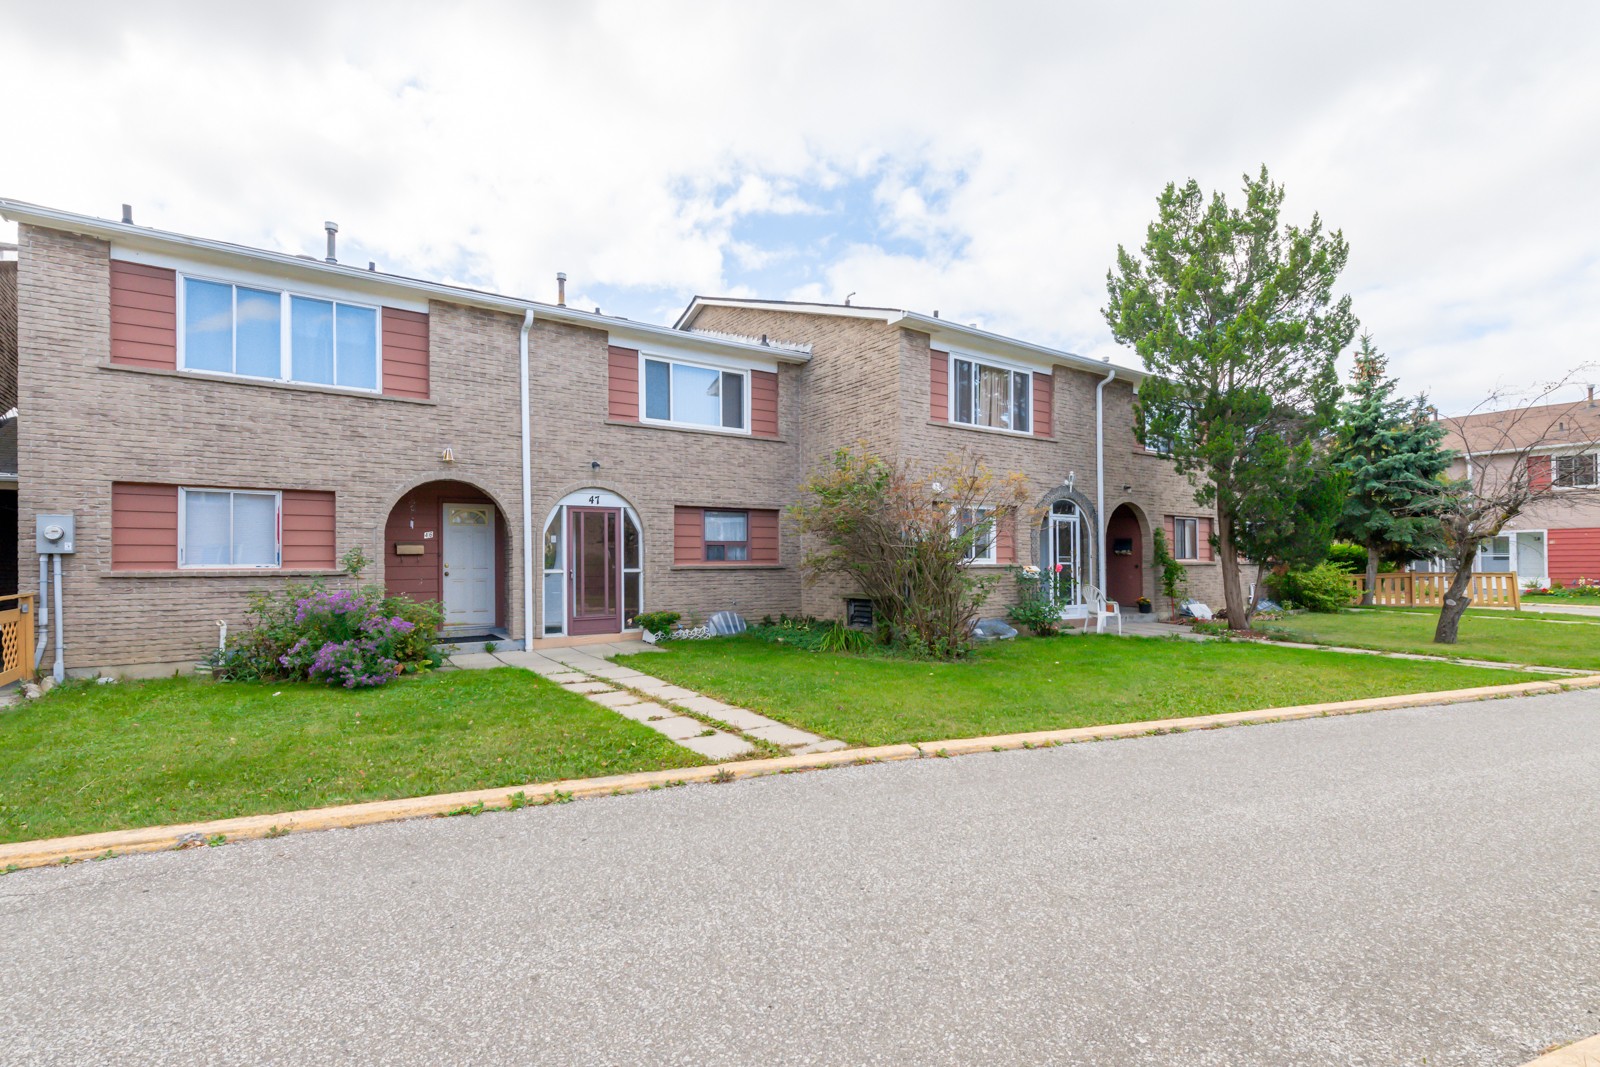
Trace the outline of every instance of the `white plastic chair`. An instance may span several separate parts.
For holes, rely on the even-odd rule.
[[[1109,600],[1094,586],[1085,583],[1084,589],[1089,610],[1096,621],[1096,633],[1106,633],[1106,619],[1114,618],[1119,636],[1123,634],[1120,604],[1113,600]]]

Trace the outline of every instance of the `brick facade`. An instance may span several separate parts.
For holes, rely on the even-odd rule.
[[[34,519],[40,511],[75,513],[77,552],[64,561],[67,666],[74,670],[186,667],[215,645],[219,618],[240,627],[251,593],[314,577],[347,584],[335,561],[357,546],[373,561],[363,580],[425,595],[435,588],[441,538],[422,539],[428,523],[397,517],[403,503],[428,509],[469,489],[498,510],[496,617],[513,642],[544,638],[543,540],[552,511],[572,493],[615,493],[638,515],[643,536],[643,608],[703,615],[730,608],[752,618],[786,612],[838,617],[852,588],[838,581],[802,582],[802,546],[786,514],[805,475],[839,448],[856,444],[925,464],[969,448],[998,471],[1021,470],[1041,504],[1074,472],[1080,501],[1094,502],[1096,374],[1060,366],[1037,369],[1033,435],[994,433],[941,421],[929,335],[875,318],[738,307],[705,306],[695,328],[810,345],[809,355],[772,356],[732,342],[722,358],[740,361],[752,375],[751,434],[641,424],[634,352],[653,350],[621,321],[536,315],[528,333],[533,529],[523,529],[518,314],[436,297],[407,311],[385,307],[383,394],[220,377],[116,359],[114,282],[158,273],[116,267],[109,241],[23,223],[18,273],[18,386],[25,403],[19,438],[19,561],[25,590],[35,586]],[[113,550],[114,500],[132,515],[135,492],[113,486],[274,489],[297,503],[296,526],[316,524],[316,552],[286,552],[282,570],[180,570],[159,553]],[[1165,459],[1145,453],[1133,440],[1132,384],[1119,379],[1106,388],[1106,508],[1129,503],[1138,515],[1142,588],[1151,596],[1150,531],[1170,514],[1197,514],[1192,490]],[[695,560],[674,547],[683,509],[739,509],[752,513],[752,558],[739,566]],[[1040,519],[1035,513],[1002,531],[1000,556],[1024,565],[1038,560]],[[534,634],[523,633],[523,538],[535,539]],[[996,579],[986,613],[1000,613],[1015,595],[1005,564],[980,567]],[[1216,599],[1215,564],[1195,564],[1189,586],[1201,598]]]

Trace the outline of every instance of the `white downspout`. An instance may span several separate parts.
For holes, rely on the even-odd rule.
[[[533,566],[534,560],[533,539],[535,532],[533,528],[530,414],[530,374],[529,335],[534,319],[534,311],[528,308],[520,331],[520,409],[521,427],[523,555],[524,583],[524,649],[531,649],[534,636],[534,586]]]
[[[1098,383],[1096,390],[1096,495],[1098,582],[1101,601],[1107,597],[1106,521],[1104,507],[1104,453],[1103,430],[1103,391],[1106,385],[1116,378],[1116,368],[1111,366],[1105,378]],[[1097,632],[1104,632],[1105,621],[1102,608],[1097,608]]]

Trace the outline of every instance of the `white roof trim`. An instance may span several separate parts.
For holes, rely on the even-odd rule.
[[[1115,369],[1119,377],[1137,384],[1150,376],[1146,371],[1028,342],[931,316],[905,310],[800,302],[748,300],[696,296],[676,322],[678,329],[688,329],[703,307],[750,308],[760,310],[879,320],[891,325],[929,334],[931,339],[978,353],[988,353],[1035,362],[1063,365],[1100,374]]]
[[[805,363],[810,357],[799,351],[687,333],[673,328],[602,315],[484,291],[367,270],[344,264],[329,264],[324,261],[87,216],[0,197],[0,216],[10,221],[100,238],[122,249],[196,256],[221,264],[271,264],[277,273],[327,286],[375,294],[389,293],[413,300],[433,298],[448,302],[520,314],[532,309],[537,319],[566,323],[607,332],[614,339],[648,344],[652,341],[675,344],[709,352],[753,354],[784,362]]]

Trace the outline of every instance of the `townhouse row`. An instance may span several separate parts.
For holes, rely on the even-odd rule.
[[[17,566],[23,591],[39,587],[38,516],[68,516],[74,541],[62,560],[65,664],[72,671],[133,673],[189,667],[217,642],[220,622],[242,625],[251,594],[293,580],[349,581],[344,563],[353,549],[371,560],[361,580],[442,604],[451,638],[537,645],[636,634],[639,612],[846,615],[855,589],[804,580],[803,547],[786,514],[807,474],[840,447],[862,442],[881,453],[931,465],[960,450],[1026,476],[1037,508],[1006,521],[981,546],[971,566],[998,578],[987,612],[1000,613],[1015,594],[1012,565],[1056,567],[1128,604],[1155,593],[1150,536],[1159,523],[1189,565],[1192,593],[1217,596],[1208,517],[1168,460],[1137,444],[1132,406],[1139,373],[901,309],[697,298],[671,328],[521,299],[1,200],[0,214],[20,225],[14,268]]]

